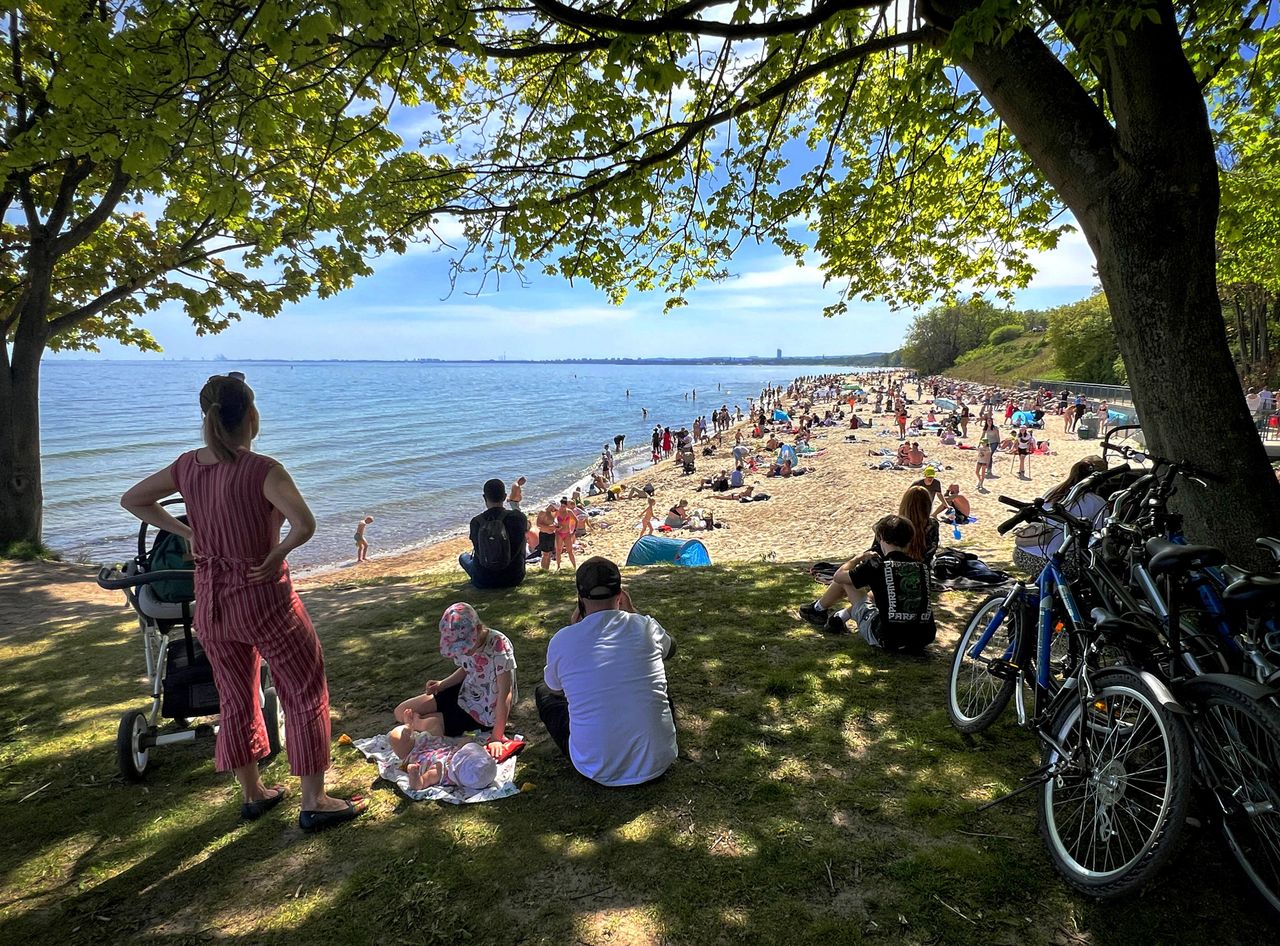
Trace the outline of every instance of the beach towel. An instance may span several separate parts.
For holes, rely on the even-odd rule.
[[[515,783],[517,756],[513,756],[498,764],[496,780],[489,786],[477,791],[455,786],[436,785],[417,791],[409,789],[408,774],[399,768],[399,760],[391,749],[386,733],[366,738],[354,740],[352,744],[369,761],[377,766],[381,777],[394,784],[398,792],[415,801],[437,801],[453,804],[469,804],[495,800],[518,794],[520,790]]]

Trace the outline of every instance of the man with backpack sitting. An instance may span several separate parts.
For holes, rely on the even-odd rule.
[[[483,492],[486,510],[470,521],[470,534],[473,550],[460,555],[459,564],[468,575],[474,587],[485,589],[509,588],[520,584],[525,579],[525,538],[529,522],[522,512],[503,508],[507,497],[507,490],[502,480],[494,478],[484,483]]]

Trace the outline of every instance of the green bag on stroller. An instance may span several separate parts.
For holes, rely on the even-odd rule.
[[[147,572],[174,570],[187,572],[184,576],[161,580],[151,583],[151,591],[158,600],[173,603],[191,602],[194,598],[194,567],[189,555],[188,543],[180,536],[161,530],[152,546],[147,559]]]

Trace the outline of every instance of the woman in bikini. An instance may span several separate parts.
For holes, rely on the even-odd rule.
[[[567,553],[571,566],[576,570],[576,559],[573,546],[578,523],[576,514],[569,502],[568,497],[562,497],[555,515],[556,541],[555,558],[557,570],[561,565],[561,556]]]

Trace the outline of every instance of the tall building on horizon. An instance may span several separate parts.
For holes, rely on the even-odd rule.
[[[778,347],[776,356],[778,360],[781,360],[783,356],[782,353],[782,349]]]

